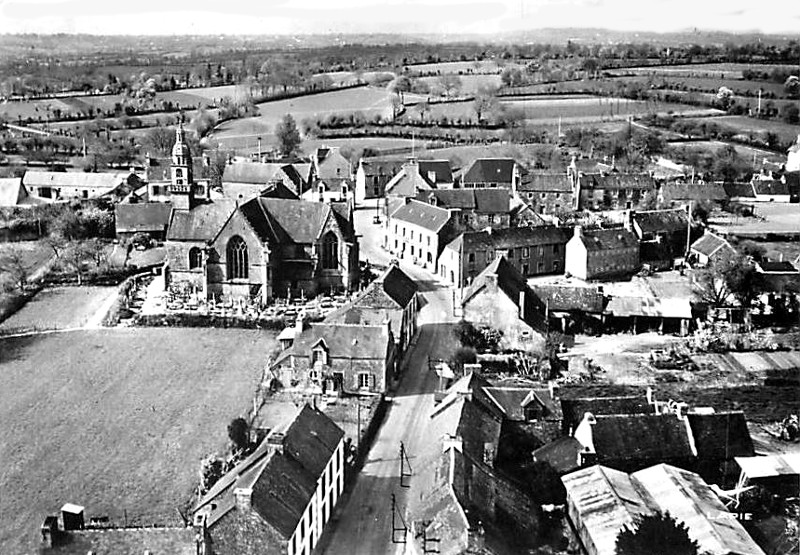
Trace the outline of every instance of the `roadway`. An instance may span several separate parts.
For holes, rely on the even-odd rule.
[[[396,496],[395,526],[402,528],[400,515],[405,513],[408,489],[400,484],[400,443],[404,443],[408,459],[405,469],[411,468],[412,476],[403,479],[406,486],[413,477],[415,454],[421,451],[421,441],[429,440],[426,430],[437,379],[435,374],[428,371],[428,358],[448,358],[454,342],[450,324],[454,321],[452,309],[452,290],[438,284],[432,275],[420,268],[403,263],[402,268],[419,283],[424,301],[418,317],[420,332],[405,357],[405,366],[398,388],[388,394],[389,404],[383,424],[377,432],[362,468],[334,513],[329,532],[322,539],[320,551],[330,555],[375,555],[402,552],[403,544],[393,542],[392,493]],[[360,240],[362,257],[380,265],[388,263],[389,257],[379,246],[383,228],[371,223],[374,211],[356,211],[356,228],[362,236]],[[403,532],[394,534],[396,540],[401,540]]]

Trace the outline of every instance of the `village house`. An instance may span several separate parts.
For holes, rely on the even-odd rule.
[[[671,207],[677,207],[684,206],[690,203],[710,203],[716,205],[723,205],[729,200],[723,183],[688,183],[666,182],[661,185],[658,195],[658,201],[660,205]]]
[[[402,169],[402,162],[396,161],[370,160],[360,158],[355,180],[355,194],[354,198],[356,205],[360,206],[369,200],[384,198],[387,183]]]
[[[154,240],[163,242],[166,238],[172,208],[170,204],[155,202],[145,203],[119,203],[115,205],[115,218],[116,238],[122,241],[128,240],[138,233],[144,233]]]
[[[443,249],[439,264],[439,276],[446,281],[459,286],[467,285],[496,258],[503,256],[526,278],[541,275],[563,273],[565,267],[566,245],[571,235],[570,229],[551,226],[521,227],[504,229],[466,232],[458,236]]]
[[[353,175],[351,162],[341,154],[339,147],[335,147],[321,146],[312,152],[310,157],[312,169],[312,183],[316,180],[329,180],[346,178],[351,179]]]
[[[788,203],[792,201],[789,184],[783,180],[773,178],[771,174],[757,174],[753,176],[752,183],[754,194],[754,202],[771,202]]]
[[[700,553],[718,555],[764,555],[764,551],[752,539],[733,514],[729,512],[709,485],[698,474],[666,464],[659,464],[631,474],[599,465],[576,471],[561,478],[567,493],[567,516],[587,555],[616,555],[616,538],[624,529],[636,526],[640,517],[665,512],[687,527],[689,538],[697,542]]]
[[[192,509],[193,523],[205,528],[211,539],[214,555],[256,555],[265,553],[287,555],[310,555],[324,532],[344,489],[345,448],[343,431],[323,413],[305,404],[288,420],[277,425],[251,454],[216,482]]]
[[[566,273],[584,280],[592,280],[603,279],[615,276],[629,275],[637,271],[640,265],[639,256],[639,243],[635,234],[627,228],[583,230],[582,226],[575,226],[574,235],[566,244],[566,252],[565,269]]]
[[[455,216],[455,211],[442,208],[414,200],[410,200],[395,210],[387,221],[384,248],[402,260],[409,260],[434,273],[438,273],[438,262],[441,251],[460,228]]]
[[[544,347],[543,321],[536,309],[534,295],[524,278],[504,257],[500,256],[480,273],[474,280],[461,299],[463,319],[476,324],[486,325],[503,333],[500,343],[501,349],[536,353]]]
[[[370,325],[381,325],[389,320],[394,336],[398,359],[402,357],[415,335],[417,328],[417,316],[419,308],[418,287],[415,281],[402,271],[397,263],[392,263],[389,268],[354,299],[345,305],[326,316],[325,322],[334,323]]]
[[[18,177],[0,178],[0,207],[32,206],[51,202],[51,200],[38,197],[30,194],[26,188],[22,183],[22,179]]]
[[[565,172],[553,173],[529,172],[522,180],[517,190],[519,197],[538,214],[557,215],[572,211],[574,206],[573,193],[574,185],[570,176]]]
[[[59,515],[51,515],[46,517],[41,527],[41,545],[37,552],[43,555],[113,555],[141,553],[180,555],[212,555],[210,539],[202,524],[198,526],[135,527],[117,526],[109,523],[107,517],[99,519],[90,518],[86,523],[84,507],[71,503],[67,503],[62,506]]]
[[[751,202],[755,202],[755,193],[753,184],[749,182],[745,183],[739,182],[730,182],[723,185],[725,193],[727,196],[729,201],[741,203]]]
[[[264,190],[279,184],[293,192],[296,197],[303,195],[310,187],[307,175],[303,175],[294,164],[256,162],[246,160],[229,163],[225,167],[222,177],[223,197],[241,202],[245,202],[255,196],[259,196]]]
[[[397,355],[394,336],[389,319],[378,325],[370,325],[332,322],[312,323],[306,328],[299,317],[296,330],[284,345],[288,346],[278,356],[270,368],[274,387],[326,395],[349,394],[373,395],[387,392],[392,381],[397,379]]]
[[[401,198],[416,198],[420,192],[441,188],[453,188],[452,172],[448,161],[434,160],[430,161],[417,159],[412,157],[405,162],[400,169],[387,183],[385,187],[385,194],[390,197]]]
[[[672,269],[675,265],[675,261],[684,259],[686,254],[690,229],[690,219],[687,210],[682,208],[674,209],[631,212],[628,216],[631,220],[629,225],[636,234],[640,243],[640,262],[647,264],[653,269]]]
[[[420,191],[415,199],[421,202],[426,202],[437,207],[458,211],[456,216],[463,228],[477,231],[488,227],[496,229],[507,228],[511,226],[511,196],[509,191],[502,189],[435,189],[428,191]]]
[[[307,201],[322,202],[349,202],[353,199],[354,183],[349,177],[335,178],[328,177],[315,179],[308,190],[302,194],[300,198]]]
[[[608,174],[587,174],[579,173],[574,181],[573,210],[641,210],[655,204],[657,193],[656,183],[649,174],[626,174],[613,172]]]
[[[410,496],[408,512],[410,518],[407,551],[421,555],[435,548],[439,554],[455,555],[469,551],[492,553],[495,547],[507,543],[502,540],[504,534],[513,533],[521,543],[533,545],[540,524],[539,507],[516,481],[507,476],[496,464],[502,421],[491,401],[471,387],[472,374],[468,374],[454,384],[442,401],[433,409],[429,424],[431,441],[425,442],[423,452],[418,454],[415,463],[414,495]]]
[[[707,231],[704,235],[692,243],[690,247],[690,255],[691,261],[699,266],[705,266],[717,260],[736,255],[736,251],[727,240],[713,233]]]
[[[37,171],[26,171],[22,178],[22,184],[31,195],[47,199],[60,200],[96,198],[106,196],[122,198],[145,183],[133,172],[117,172],[97,173],[75,172]]]
[[[463,172],[458,180],[458,186],[465,188],[502,188],[517,191],[527,170],[519,163],[511,158],[483,158],[476,160]]]

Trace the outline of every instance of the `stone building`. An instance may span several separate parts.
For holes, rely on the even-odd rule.
[[[639,244],[637,236],[628,228],[584,230],[581,226],[575,226],[574,235],[566,245],[566,272],[583,280],[591,280],[633,274],[639,267]]]
[[[459,228],[459,224],[455,217],[455,211],[442,208],[414,200],[409,200],[393,212],[387,221],[384,247],[399,259],[408,260],[434,273],[438,272],[438,259],[443,248],[452,239]]]

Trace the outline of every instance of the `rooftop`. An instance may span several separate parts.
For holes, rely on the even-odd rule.
[[[506,249],[544,245],[565,245],[572,235],[572,231],[566,228],[551,226],[544,226],[495,229],[481,231],[465,232],[451,242],[447,247],[458,252],[462,247],[466,251],[478,249]]]
[[[734,252],[733,246],[732,248],[728,242],[728,241],[710,232],[706,231],[706,233],[700,238],[695,241],[691,246],[691,250],[708,257],[712,256],[724,247]]]
[[[330,358],[352,359],[359,360],[384,360],[387,355],[387,350],[391,337],[386,326],[380,325],[366,326],[358,324],[325,322],[312,324],[295,338],[293,345],[281,353],[274,363],[279,364],[291,355],[303,357],[310,356],[312,349],[322,343],[327,350]]]
[[[163,232],[169,224],[172,207],[169,203],[120,203],[115,205],[115,223],[117,232]]]
[[[391,214],[392,219],[414,224],[434,232],[439,232],[447,224],[451,217],[451,211],[414,200],[411,200]]]
[[[635,212],[632,217],[634,221],[642,231],[644,233],[675,232],[687,231],[689,222],[687,211],[681,207],[676,209],[645,211]]]
[[[607,229],[581,230],[582,241],[588,251],[596,251],[613,250],[638,247],[639,243],[638,239],[634,233],[624,228],[618,228],[614,229]]]
[[[485,158],[475,160],[469,168],[463,173],[462,182],[466,184],[495,183],[511,184],[513,180],[514,170],[517,163],[514,159],[508,158]]]

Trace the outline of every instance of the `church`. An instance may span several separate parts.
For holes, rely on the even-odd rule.
[[[173,206],[168,227],[166,244],[168,260],[166,275],[168,285],[186,284],[203,293],[206,298],[227,299],[241,298],[256,299],[262,304],[269,304],[276,297],[314,296],[318,294],[354,290],[358,285],[358,245],[353,223],[353,208],[349,202],[314,202],[295,199],[256,197],[240,204],[232,200],[199,201],[194,195],[191,154],[186,144],[183,127],[179,127],[172,153],[170,192]]]

